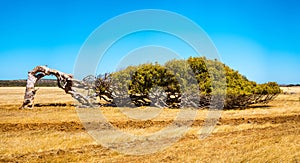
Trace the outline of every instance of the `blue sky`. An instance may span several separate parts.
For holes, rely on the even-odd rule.
[[[42,1],[38,0],[1,0],[0,5],[0,79],[25,79],[28,71],[38,65],[45,65],[72,74],[80,48],[88,37],[99,25],[116,16],[131,11],[145,9],[160,9],[175,12],[189,18],[204,29],[216,46],[223,62],[246,76],[251,80],[261,83],[269,81],[275,81],[281,84],[300,83],[300,1],[294,0],[251,0],[206,1],[192,0],[188,1],[178,0],[118,0],[104,1],[74,0],[70,1],[46,0]],[[120,62],[118,56],[115,56],[115,62]],[[101,69],[101,62],[99,68]]]

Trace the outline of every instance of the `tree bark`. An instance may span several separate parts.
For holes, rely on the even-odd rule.
[[[79,81],[73,79],[73,75],[64,73],[56,70],[55,69],[51,69],[45,66],[36,66],[32,71],[28,72],[28,76],[24,99],[22,106],[19,108],[22,109],[27,108],[32,109],[34,106],[34,99],[37,91],[39,90],[35,88],[35,86],[36,82],[45,76],[54,75],[57,79],[57,83],[59,88],[63,89],[67,94],[71,94],[73,98],[74,98],[80,102],[81,104],[93,106],[89,101],[89,99],[85,96],[81,94],[74,89],[72,87],[74,83],[79,84],[77,83],[84,84]]]

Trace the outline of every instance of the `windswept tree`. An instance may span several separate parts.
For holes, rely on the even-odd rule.
[[[54,75],[57,79],[58,86],[77,100],[81,106],[87,106],[92,107],[99,106],[99,102],[98,97],[105,100],[113,105],[130,107],[137,106],[149,105],[161,107],[195,107],[200,108],[213,107],[217,109],[226,108],[226,109],[245,108],[252,104],[261,103],[266,103],[275,98],[281,91],[277,83],[271,82],[260,84],[249,80],[244,76],[217,60],[210,60],[203,57],[191,57],[186,60],[172,60],[162,65],[157,63],[153,64],[144,64],[136,66],[130,66],[122,70],[112,73],[107,73],[96,77],[89,75],[81,81],[74,79],[72,75],[63,73],[45,66],[38,66],[28,73],[28,77],[23,104],[21,108],[29,107],[33,107],[34,98],[37,90],[35,87],[36,82],[45,76],[50,75]]]

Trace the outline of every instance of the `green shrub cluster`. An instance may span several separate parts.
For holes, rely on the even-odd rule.
[[[172,60],[162,65],[155,63],[144,64],[137,66],[130,66],[125,69],[109,74],[99,76],[96,81],[96,89],[99,96],[111,99],[117,99],[121,104],[128,103],[132,103],[139,106],[144,105],[148,105],[158,102],[154,100],[160,100],[160,104],[171,107],[178,107],[184,104],[190,104],[183,106],[211,107],[213,102],[214,103],[213,107],[220,108],[224,107],[229,109],[236,108],[243,108],[255,103],[268,102],[281,92],[278,84],[274,82],[270,82],[263,84],[258,84],[254,81],[250,81],[244,76],[222,63],[216,60],[210,60],[203,57],[191,57],[186,60]],[[212,101],[214,98],[221,102],[219,104]]]

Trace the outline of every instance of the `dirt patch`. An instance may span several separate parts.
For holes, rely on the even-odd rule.
[[[84,129],[84,128],[81,123],[75,122],[58,122],[54,123],[0,123],[0,130],[1,132],[16,131],[21,131],[38,130],[47,130],[66,131],[83,131]]]
[[[85,146],[78,148],[71,148],[67,150],[57,149],[59,150],[51,150],[47,151],[30,153],[18,155],[13,155],[9,157],[0,157],[0,161],[3,162],[25,162],[35,160],[43,160],[47,158],[60,157],[66,155],[79,155],[85,153],[90,153],[90,154],[94,153],[98,155],[102,153],[106,153],[110,150],[99,145],[87,145],[89,146]]]
[[[237,125],[246,123],[259,124],[270,123],[275,124],[289,122],[291,121],[300,122],[300,115],[296,114],[294,115],[289,115],[269,117],[254,117],[236,118],[231,119],[225,118],[227,119],[220,119],[219,122],[219,126],[220,124],[225,125]]]
[[[0,132],[17,131],[40,130],[61,131],[65,131],[69,132],[74,131],[81,131],[85,130],[81,122],[71,121],[73,122],[66,122],[44,123],[0,123]],[[230,119],[228,118],[224,119],[220,119],[217,125],[237,125],[250,123],[253,124],[263,124],[267,123],[276,124],[290,122],[300,122],[300,115],[289,115],[285,116],[280,116],[270,117],[236,118]],[[143,129],[151,127],[157,127],[164,128],[174,122],[172,121],[153,121],[149,120],[145,121],[138,121],[128,120],[130,121],[125,121],[111,122],[112,125],[116,127],[122,129],[131,128]],[[94,126],[100,129],[109,129],[112,127],[104,123],[98,122],[93,124],[89,124],[89,126]],[[204,125],[204,120],[198,119],[193,122],[192,127],[196,127]],[[185,123],[174,123],[179,126]]]
[[[66,106],[73,107],[76,106],[74,104],[62,103],[37,103],[33,105],[35,106],[33,107],[48,107],[49,106],[60,107],[64,106],[62,107]]]

